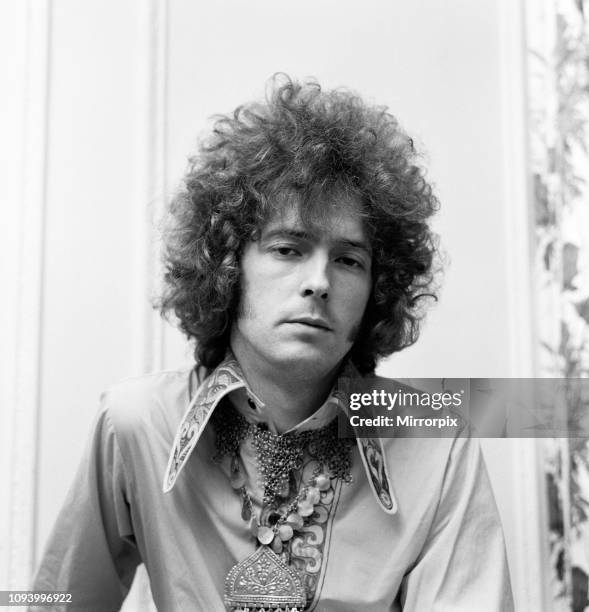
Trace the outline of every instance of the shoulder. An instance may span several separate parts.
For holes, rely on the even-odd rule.
[[[101,396],[101,409],[117,434],[122,434],[140,429],[145,426],[172,427],[179,422],[195,390],[204,378],[205,372],[203,368],[196,366],[175,370],[167,370],[125,379],[106,389]]]

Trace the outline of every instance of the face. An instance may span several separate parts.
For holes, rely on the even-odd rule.
[[[231,346],[238,359],[268,370],[302,376],[326,376],[338,366],[352,346],[360,326],[371,289],[371,250],[356,201],[343,200],[331,203],[333,212],[319,226],[309,229],[301,223],[296,204],[290,204],[272,218],[262,230],[259,239],[246,244],[241,261],[241,301],[238,315],[231,332]]]

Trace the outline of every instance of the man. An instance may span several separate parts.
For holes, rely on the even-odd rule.
[[[417,164],[413,144],[391,115],[344,91],[323,92],[315,82],[301,84],[277,76],[265,104],[249,104],[216,121],[213,134],[190,164],[183,191],[174,199],[166,252],[166,291],[160,307],[174,312],[185,335],[195,340],[197,365],[188,372],[164,372],[121,383],[105,394],[91,444],[52,537],[34,587],[72,592],[73,609],[114,610],[121,606],[139,562],[146,565],[155,602],[159,610],[273,610],[339,612],[410,610],[511,610],[512,604],[500,523],[478,445],[463,434],[433,439],[411,438],[339,437],[335,417],[349,413],[349,389],[372,374],[377,360],[416,341],[422,298],[431,293],[435,244],[428,222],[438,203]],[[386,387],[391,382],[375,378],[372,384]]]

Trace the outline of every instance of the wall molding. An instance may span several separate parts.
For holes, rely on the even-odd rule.
[[[168,197],[167,184],[167,110],[168,0],[149,0],[140,4],[141,38],[139,61],[139,120],[137,128],[138,158],[137,181],[137,194],[135,206],[136,225],[139,229],[136,268],[139,272],[139,289],[137,293],[141,301],[137,308],[140,314],[136,331],[135,354],[135,370],[140,373],[161,369],[164,364],[164,335],[165,323],[151,305],[151,300],[160,293],[162,272],[160,234],[163,215]]]
[[[506,278],[508,289],[510,318],[508,335],[510,342],[508,349],[510,376],[529,377],[534,375],[534,362],[535,348],[533,319],[530,315],[533,311],[533,290],[532,281],[533,259],[533,234],[532,207],[529,186],[529,154],[528,150],[526,36],[523,2],[514,2],[510,0],[498,0],[499,12],[500,38],[503,43],[500,47],[502,138],[504,144],[503,163],[503,214],[506,231]]]
[[[514,377],[533,377],[536,371],[533,286],[533,235],[534,227],[531,202],[527,112],[527,39],[524,1],[499,0],[499,35],[502,42],[500,62],[502,101],[502,138],[504,145],[503,168],[503,214],[506,231],[506,276],[509,300],[509,320],[508,373]],[[513,440],[513,466],[512,489],[516,540],[510,548],[516,553],[512,557],[512,574],[516,579],[513,584],[516,608],[524,612],[534,612],[545,609],[548,601],[544,586],[548,573],[548,557],[546,537],[545,494],[539,441],[532,439]]]
[[[26,60],[23,97],[24,121],[23,153],[20,179],[21,183],[20,214],[18,233],[18,272],[15,368],[12,409],[12,430],[10,455],[11,471],[9,514],[10,528],[8,579],[7,589],[28,588],[36,559],[37,463],[40,413],[41,353],[41,328],[43,297],[43,273],[47,164],[51,16],[51,0],[29,0],[26,5]]]
[[[550,574],[549,563],[549,547],[547,537],[547,528],[548,520],[546,506],[546,491],[541,440],[533,439],[517,439],[514,446],[513,463],[514,468],[513,493],[516,529],[519,535],[517,548],[516,567],[511,569],[518,578],[517,588],[513,588],[516,601],[516,609],[525,612],[534,612],[551,609],[551,599],[548,587]]]

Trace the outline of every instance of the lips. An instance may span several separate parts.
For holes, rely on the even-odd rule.
[[[325,319],[319,317],[303,316],[290,319],[286,322],[293,324],[300,324],[319,329],[326,331],[333,331]]]

